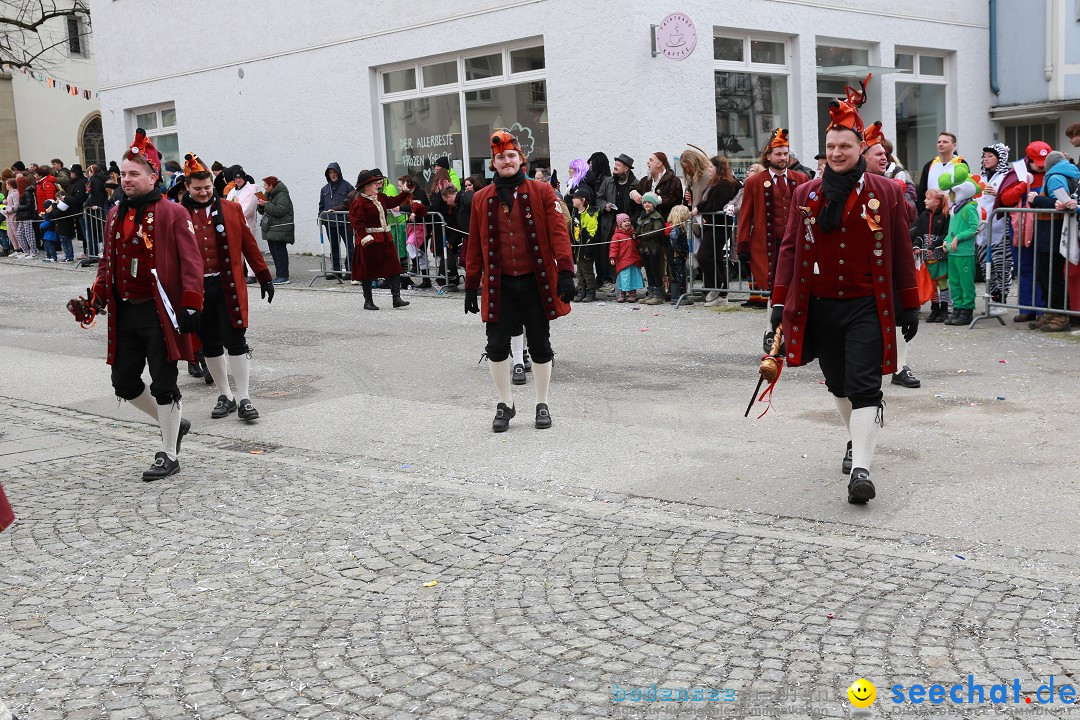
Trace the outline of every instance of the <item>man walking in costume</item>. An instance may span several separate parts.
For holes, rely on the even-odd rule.
[[[760,159],[765,171],[748,177],[745,183],[737,230],[737,251],[740,260],[750,265],[754,289],[769,290],[773,285],[779,247],[784,236],[789,214],[790,200],[795,189],[810,180],[805,174],[789,169],[789,142],[787,129],[776,128]],[[772,326],[768,326],[763,343],[764,349],[767,354],[772,346]]]
[[[897,371],[897,331],[909,342],[918,328],[918,293],[904,197],[897,182],[868,172],[862,152],[864,125],[857,111],[865,99],[865,80],[861,92],[848,88],[847,100],[830,102],[830,122],[826,135],[827,164],[821,179],[812,180],[795,191],[776,270],[771,318],[774,329],[782,323],[787,362],[793,366],[805,365],[816,357],[850,438],[842,469],[850,472],[848,503],[862,504],[876,496],[870,473],[879,428],[885,421],[881,377]]]
[[[536,428],[545,429],[552,425],[547,399],[554,353],[550,343],[550,321],[571,312],[569,304],[574,295],[574,266],[569,236],[551,185],[525,178],[525,157],[516,137],[500,129],[491,137],[494,182],[474,194],[466,262],[465,313],[479,313],[486,324],[486,353],[499,400],[492,426],[493,432],[505,432],[516,412],[511,393],[511,339],[524,325],[536,388]]]
[[[192,335],[198,331],[203,299],[202,259],[194,234],[189,213],[179,205],[165,200],[157,186],[160,176],[160,156],[141,128],[122,162],[121,179],[124,199],[107,214],[104,246],[90,300],[95,307],[108,311],[108,340],[107,363],[112,366],[111,376],[115,394],[158,421],[161,433],[161,447],[152,466],[143,472],[143,481],[152,481],[177,473],[180,441],[191,425],[181,417],[181,394],[177,385],[177,361],[193,361]],[[148,388],[141,377],[144,366],[148,366],[152,382]]]
[[[207,365],[220,394],[210,415],[215,419],[223,418],[235,411],[241,420],[252,421],[260,416],[249,399],[250,349],[245,341],[248,322],[248,299],[244,273],[244,259],[254,272],[261,289],[261,296],[272,302],[274,291],[271,274],[247,224],[242,207],[236,203],[223,202],[215,194],[212,174],[193,152],[184,156],[188,191],[182,202],[189,212],[203,261],[204,304],[198,333]],[[230,369],[236,382],[236,397],[232,392],[228,377]]]

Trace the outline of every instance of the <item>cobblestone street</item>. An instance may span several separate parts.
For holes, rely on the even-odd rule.
[[[366,358],[401,343],[402,313],[372,313],[358,319],[336,310],[352,293],[285,291],[254,323],[256,389],[266,418],[255,426],[206,419],[212,391],[184,377],[185,413],[196,422],[183,443],[180,475],[149,485],[137,480],[155,448],[156,431],[110,397],[101,333],[80,331],[59,312],[79,284],[38,268],[18,276],[6,267],[0,300],[20,310],[3,317],[1,361],[18,359],[55,380],[57,364],[89,377],[86,388],[41,380],[0,391],[0,474],[20,520],[0,537],[0,695],[21,719],[226,718],[637,718],[850,717],[846,687],[861,676],[877,685],[876,715],[1079,718],[1064,705],[1026,705],[1042,683],[1072,684],[1080,662],[1080,559],[1075,546],[1075,459],[1039,439],[1039,426],[1017,429],[1016,456],[1009,465],[1003,444],[992,447],[1001,475],[959,466],[936,491],[925,478],[935,460],[903,447],[924,429],[899,420],[883,451],[884,498],[855,513],[821,480],[802,490],[794,447],[816,468],[840,464],[815,446],[830,427],[809,398],[820,391],[811,368],[786,375],[791,395],[761,423],[791,430],[763,446],[736,435],[749,386],[734,368],[754,364],[753,352],[719,361],[715,376],[730,379],[730,407],[707,474],[689,446],[644,447],[634,462],[695,481],[659,493],[601,445],[610,432],[621,455],[648,430],[672,439],[656,425],[631,423],[620,437],[609,419],[631,404],[701,435],[719,416],[694,409],[704,425],[692,425],[665,403],[691,385],[642,384],[589,420],[575,408],[599,402],[593,388],[573,402],[570,389],[597,384],[579,330],[567,322],[562,339],[564,386],[554,385],[556,427],[547,436],[522,423],[501,439],[491,438],[486,370],[472,370],[481,334],[470,322],[465,352],[450,344],[451,370],[420,389],[383,359],[376,366],[396,383],[381,400],[368,386],[324,366],[306,375],[283,358],[300,346],[286,341],[316,304],[352,324],[369,323],[356,337],[370,344]],[[965,683],[970,674],[983,686],[1021,681],[1019,705],[940,707],[889,702],[891,686]],[[934,361],[932,328],[923,341],[924,389],[896,401],[902,412],[931,414],[935,393],[955,393],[953,374]],[[730,689],[729,700],[672,702],[620,699],[619,692],[659,687]],[[440,299],[415,301],[408,317],[425,331],[459,321],[460,308]],[[763,506],[745,499],[748,454],[788,455],[756,475]],[[1061,488],[1054,503],[1033,490],[1030,502],[1046,504],[1044,515],[1031,514],[1026,491],[1053,464],[1068,471],[1042,488]],[[922,499],[937,491],[962,495],[964,485],[981,498],[948,511]],[[735,312],[722,317],[752,347],[761,316]],[[579,451],[578,434],[596,447],[591,475],[555,455]],[[1075,342],[1051,345],[1070,382],[1076,381]],[[608,318],[602,336],[620,326],[610,306],[575,309],[574,318]],[[679,313],[679,335],[717,317],[701,308]],[[1053,391],[1025,373],[1008,390],[1042,398]],[[959,432],[954,457],[985,456],[988,448]],[[348,435],[316,443],[327,423],[347,426]],[[689,360],[672,336],[666,337],[674,367]],[[335,402],[345,391],[365,396],[353,409]],[[988,324],[971,342],[1001,343]],[[1008,428],[986,415],[983,438]],[[27,336],[47,319],[64,325]],[[50,285],[32,296],[18,287],[42,284]],[[648,318],[660,336],[667,317]],[[1041,367],[1047,354],[1022,360]]]

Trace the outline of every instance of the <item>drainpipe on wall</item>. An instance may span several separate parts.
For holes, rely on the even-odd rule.
[[[997,20],[996,16],[997,6],[997,0],[989,0],[989,78],[991,91],[997,96],[1000,92],[1000,85],[998,80],[997,67]]]
[[[1051,81],[1054,75],[1053,58],[1054,33],[1052,4],[1047,3],[1045,7],[1045,26],[1044,49],[1044,77],[1047,82]]]

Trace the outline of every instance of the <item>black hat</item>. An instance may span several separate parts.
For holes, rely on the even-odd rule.
[[[247,175],[242,166],[237,165],[232,168],[233,172],[232,172],[231,176],[234,180],[237,177],[243,177],[246,181]]]
[[[443,156],[435,160],[434,164],[447,170],[450,170],[450,164],[448,156]]]
[[[579,184],[571,193],[572,197],[582,197],[587,203],[591,203],[593,199],[593,192],[589,187],[582,184]]]
[[[359,189],[372,182],[378,180],[384,181],[386,178],[379,169],[361,171],[359,175],[358,175],[356,187]]]
[[[828,158],[827,157],[825,153],[819,153],[814,156],[815,161],[816,160],[820,160]]]
[[[625,154],[620,154],[615,157],[615,160],[621,162],[629,168],[633,170],[633,159]]]
[[[79,174],[83,172],[83,168],[80,164],[76,163],[70,167],[70,171],[74,174]]]

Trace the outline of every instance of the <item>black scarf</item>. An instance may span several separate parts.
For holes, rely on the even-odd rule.
[[[822,190],[825,200],[819,213],[818,218],[821,229],[826,232],[830,232],[840,227],[843,219],[843,213],[848,196],[854,190],[865,173],[866,167],[865,158],[860,157],[856,166],[846,173],[835,173],[827,163],[822,176]]]
[[[496,175],[493,182],[495,186],[498,198],[505,212],[509,213],[513,208],[515,190],[527,179],[523,166],[516,174],[510,177],[504,177],[500,175]]]
[[[119,204],[119,213],[124,214],[131,209],[136,209],[141,215],[147,205],[162,199],[161,191],[156,187],[149,192],[143,195],[135,197],[128,197],[125,193]]]

